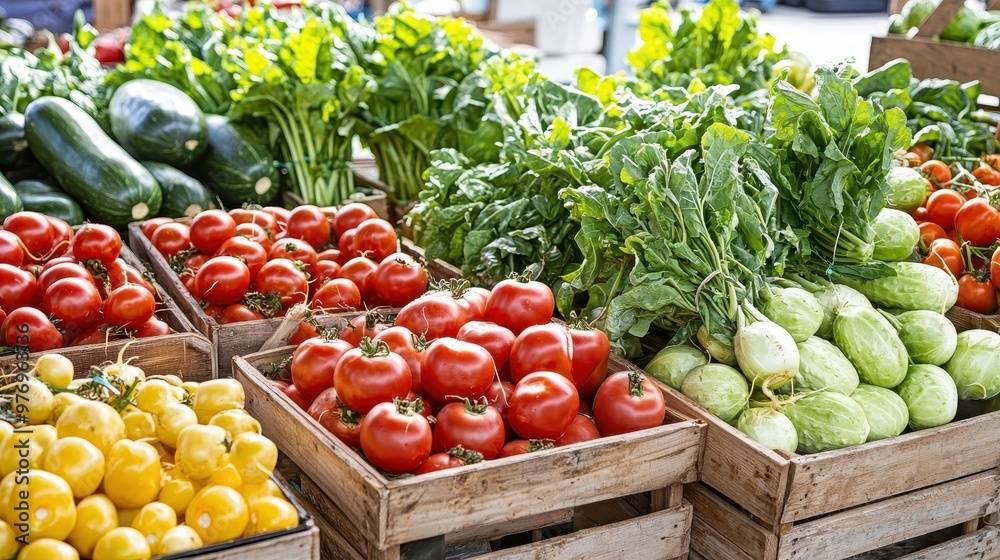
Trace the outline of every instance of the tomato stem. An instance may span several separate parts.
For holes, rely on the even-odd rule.
[[[643,383],[645,376],[640,373],[632,371],[628,374],[629,380],[629,391],[632,396],[638,398],[643,397],[645,390]]]
[[[484,460],[482,453],[472,450],[467,450],[460,445],[458,445],[448,450],[448,454],[460,460],[465,465],[478,463]]]
[[[555,444],[553,440],[543,439],[530,439],[525,452],[530,453],[554,448]]]
[[[388,356],[390,353],[390,349],[387,343],[381,340],[376,341],[366,335],[359,343],[358,348],[366,358],[372,358],[384,356]]]

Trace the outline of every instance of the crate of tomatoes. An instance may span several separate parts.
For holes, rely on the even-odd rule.
[[[475,541],[507,556],[554,558],[605,557],[619,553],[624,542],[641,558],[673,558],[687,555],[691,509],[681,501],[682,486],[698,479],[705,424],[685,419],[665,407],[661,389],[610,354],[606,334],[581,322],[570,325],[553,320],[554,300],[550,288],[538,282],[509,279],[488,290],[458,284],[420,296],[389,319],[366,321],[360,342],[318,337],[287,347],[234,359],[234,375],[246,388],[248,410],[261,420],[265,432],[301,470],[302,491],[355,554],[368,558],[395,558],[408,554],[442,554],[445,547]],[[552,536],[507,548],[514,533]]]
[[[134,254],[125,246],[116,230],[101,224],[86,224],[72,228],[64,221],[33,212],[19,212],[7,217],[0,232],[0,341],[10,355],[16,345],[26,346],[31,352],[58,351],[81,352],[89,356],[113,357],[128,340],[150,338],[160,339],[180,332],[193,332],[193,328],[171,299],[150,276]]]
[[[915,222],[897,220],[891,234],[896,237],[912,236],[922,262],[936,266],[949,272],[957,280],[959,293],[956,305],[946,313],[959,331],[982,329],[1000,331],[1000,315],[997,316],[1000,284],[1000,201],[1000,154],[984,155],[980,158],[935,158],[933,150],[924,144],[912,146],[904,159],[908,165],[893,170],[890,175],[890,207],[903,212],[908,212]]]
[[[75,352],[67,355],[52,353],[5,359],[0,364],[7,383],[0,392],[0,546],[0,557],[49,560],[170,558],[264,560],[280,556],[288,560],[319,560],[318,529],[281,477],[273,473],[278,456],[276,445],[262,435],[259,422],[245,410],[243,387],[233,379],[214,379],[214,349],[206,338],[191,332],[174,336],[133,341],[110,360]]]
[[[304,205],[290,211],[274,207],[260,209],[208,210],[190,219],[156,219],[129,225],[130,242],[137,255],[148,260],[154,273],[197,329],[217,346],[220,373],[229,374],[232,357],[258,351],[277,328],[288,309],[297,304],[306,304],[311,312],[291,340],[298,341],[322,328],[344,331],[358,311],[378,307],[401,307],[428,289],[428,272],[443,274],[438,267],[425,269],[410,253],[402,252],[394,228],[366,205],[354,202],[338,209]]]

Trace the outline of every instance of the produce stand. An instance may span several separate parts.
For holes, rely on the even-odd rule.
[[[1000,76],[993,70],[1000,62],[1000,52],[967,44],[934,39],[952,20],[964,4],[964,0],[943,0],[920,27],[915,36],[909,37],[889,34],[872,38],[869,62],[869,70],[877,68],[894,59],[904,58],[910,61],[914,77],[922,79],[930,78],[953,79],[962,83],[977,80],[982,83],[982,94],[1000,96]],[[900,13],[903,3],[896,1],[890,7],[890,14]],[[995,0],[988,2],[989,9],[996,9],[1000,4]]]
[[[456,470],[390,480],[327,431],[265,380],[258,370],[290,356],[291,346],[234,359],[234,375],[245,387],[248,411],[261,420],[265,432],[300,469],[303,495],[350,548],[339,555],[346,558],[416,558],[450,544],[491,539],[573,521],[575,533],[496,552],[485,558],[613,558],[621,554],[623,544],[627,542],[635,558],[681,558],[687,555],[690,505],[681,501],[682,485],[698,481],[704,423],[687,419],[668,410],[668,423],[658,428],[520,456],[486,462]],[[650,498],[632,496],[651,491]]]

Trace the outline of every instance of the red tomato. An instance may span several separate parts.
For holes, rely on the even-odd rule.
[[[292,382],[307,400],[312,401],[322,392],[334,386],[334,375],[336,367],[345,354],[353,348],[349,344],[341,340],[326,340],[319,338],[313,338],[305,341],[296,348],[290,368]]]
[[[226,307],[221,316],[218,322],[221,324],[226,324],[266,319],[266,316],[261,312],[253,310],[241,303],[234,303]]]
[[[302,320],[299,324],[296,330],[289,339],[288,344],[298,346],[309,339],[319,337],[316,327],[308,321]]]
[[[93,40],[94,54],[94,58],[103,65],[114,65],[125,62],[124,45],[111,35],[103,34]]]
[[[517,383],[528,374],[539,371],[557,372],[573,382],[573,343],[569,331],[565,326],[554,323],[527,327],[519,334],[511,347],[510,358],[510,369],[512,380]]]
[[[344,265],[351,259],[361,255],[354,249],[354,242],[357,230],[355,229],[350,229],[340,235],[338,242],[338,250],[340,251],[340,255],[338,259],[339,264]]]
[[[152,318],[155,310],[155,300],[152,294],[146,289],[140,286],[132,284],[126,284],[112,291],[104,303],[104,316],[108,323],[121,328],[136,329],[141,327]]]
[[[298,303],[305,303],[309,289],[307,275],[289,259],[273,259],[263,265],[255,279],[255,289],[262,294],[275,293],[280,299],[281,305],[285,310]]]
[[[598,439],[601,435],[594,421],[589,417],[584,414],[579,413],[565,433],[556,440],[555,445],[559,447]]]
[[[932,242],[938,239],[947,238],[947,234],[943,228],[932,222],[923,222],[919,224],[921,236],[920,247],[924,249],[928,248]]]
[[[156,229],[165,224],[173,222],[173,219],[166,217],[156,217],[158,218],[153,218],[140,223],[140,230],[147,239],[151,239]]]
[[[316,277],[317,254],[313,247],[301,240],[292,238],[285,238],[274,243],[269,252],[267,257],[271,260],[285,258],[295,262],[302,262],[305,266],[305,271],[311,279]]]
[[[293,402],[293,403],[303,410],[307,410],[311,404],[309,400],[304,397],[299,391],[295,385],[290,385],[281,391]]]
[[[452,338],[441,338],[431,343],[421,358],[421,380],[425,394],[437,402],[441,403],[461,399],[477,399],[483,396],[490,386],[495,376],[495,368],[491,355],[482,347]]]
[[[196,249],[206,254],[214,254],[225,241],[236,236],[236,223],[232,216],[222,210],[213,209],[204,211],[194,217],[191,222],[190,231],[191,242]]]
[[[184,270],[189,271],[192,275],[197,273],[204,264],[206,262],[213,256],[202,253],[198,253],[196,252],[185,260],[184,265]]]
[[[8,264],[19,268],[24,262],[24,254],[19,237],[13,233],[5,230],[0,230],[0,264]]]
[[[929,180],[938,188],[947,188],[950,184],[952,178],[952,174],[949,165],[939,160],[926,160],[919,168]]]
[[[250,275],[251,283],[255,279],[262,266],[267,262],[267,253],[260,244],[244,237],[236,236],[225,241],[218,249],[214,256],[229,256],[237,258],[241,260],[247,265]]]
[[[375,211],[369,206],[359,203],[348,203],[338,210],[333,220],[333,231],[338,237],[343,235],[344,232],[357,227],[363,222],[369,219],[373,219],[378,217]]]
[[[501,378],[510,378],[509,360],[512,347],[516,338],[510,330],[497,324],[483,321],[471,321],[462,326],[456,337],[459,340],[482,346],[490,353]]]
[[[196,275],[196,285],[202,300],[221,306],[225,306],[240,301],[246,293],[250,283],[250,272],[246,264],[236,258],[227,256],[210,258],[201,268]]]
[[[222,306],[214,304],[206,304],[208,305],[203,305],[202,309],[205,314],[216,322],[220,322],[225,308]]]
[[[45,294],[49,287],[54,283],[60,280],[68,278],[74,278],[83,280],[88,282],[96,289],[98,285],[89,270],[79,264],[63,262],[44,270],[38,278],[37,283],[38,289],[41,294]]]
[[[357,226],[353,243],[353,248],[356,253],[366,256],[379,263],[390,255],[396,252],[398,247],[398,238],[391,224],[379,218],[375,218],[364,221]]]
[[[201,296],[197,289],[195,273],[186,272],[179,276],[183,285],[196,301],[202,301]]]
[[[580,402],[579,394],[575,386],[563,375],[553,372],[540,371],[527,375],[517,383],[509,403],[508,419],[513,430],[523,438],[534,439],[557,439],[565,432],[578,414]]]
[[[350,320],[347,326],[340,334],[340,338],[346,341],[355,347],[359,346],[363,337],[374,338],[389,326],[388,319],[379,312],[375,310],[371,310]]]
[[[959,210],[966,201],[965,197],[954,191],[945,189],[933,192],[926,202],[927,215],[930,220],[946,230],[954,229],[955,217]]]
[[[350,350],[338,361],[334,375],[334,385],[342,402],[351,409],[364,414],[368,413],[376,404],[390,402],[395,398],[405,397],[411,388],[411,377],[408,366],[402,357],[389,351],[388,345],[383,342],[374,342],[369,339],[363,339],[359,347]]]
[[[926,144],[921,143],[913,146],[909,150],[909,152],[915,154],[919,159],[920,163],[930,160],[933,155],[933,149]]]
[[[122,331],[106,323],[101,323],[93,326],[86,329],[74,338],[70,344],[72,346],[77,346],[91,344],[106,344],[111,341],[122,339]]]
[[[287,237],[303,240],[314,247],[319,247],[328,242],[330,238],[330,225],[326,217],[318,207],[311,205],[298,206],[291,211],[286,228]]]
[[[347,408],[339,401],[335,388],[331,387],[322,392],[312,403],[308,409],[307,413],[329,432],[350,447],[356,449],[360,449],[360,435],[363,416]]]
[[[420,364],[423,353],[426,349],[427,345],[426,341],[414,334],[407,328],[400,326],[392,326],[383,330],[375,335],[373,340],[385,342],[393,353],[400,355],[407,362],[411,375],[411,390],[419,394],[423,392]]]
[[[474,404],[468,398],[463,403],[455,402],[445,404],[436,414],[437,423],[434,427],[434,438],[442,449],[451,449],[458,446],[481,453],[486,460],[493,459],[498,456],[505,442],[505,430],[503,421],[498,410],[488,405],[485,398]]]
[[[505,444],[498,458],[501,458],[530,453],[554,448],[555,446],[553,442],[549,440],[545,440],[533,439],[529,440],[523,439],[516,439]]]
[[[910,213],[910,215],[913,219],[919,223],[928,222],[927,211],[925,207],[921,206],[915,210]]]
[[[343,264],[338,277],[350,280],[357,287],[361,295],[363,300],[369,300],[373,293],[373,284],[368,283],[379,266],[373,261],[365,257],[355,257]]]
[[[980,282],[972,274],[967,274],[960,277],[958,280],[959,291],[958,298],[955,305],[982,314],[993,314],[997,309],[997,301],[996,288],[989,280]]]
[[[997,248],[992,255],[990,263],[990,278],[995,287],[1000,288],[1000,248]]]
[[[327,249],[317,254],[317,258],[319,262],[326,261],[331,261],[339,264],[340,262],[341,251],[338,249]]]
[[[3,229],[14,234],[21,240],[23,249],[28,261],[35,262],[41,262],[52,251],[55,240],[55,233],[51,224],[45,215],[36,212],[22,211],[8,216],[3,223]]]
[[[119,258],[114,261],[108,268],[108,280],[112,290],[116,289],[128,283],[135,284],[145,288],[146,290],[155,295],[157,291],[153,285],[134,267],[129,265]]]
[[[162,256],[168,259],[178,253],[191,247],[190,232],[190,228],[185,224],[175,222],[171,222],[159,226],[153,233],[151,239],[152,244]]]
[[[464,314],[456,301],[450,298],[423,296],[404,306],[397,315],[395,324],[404,327],[417,334],[421,334],[429,341],[444,337],[455,337],[466,321]]]
[[[991,245],[1000,238],[1000,213],[983,198],[975,198],[965,203],[958,211],[955,217],[955,230],[961,238],[975,246],[983,247]]]
[[[158,336],[164,336],[170,334],[171,330],[168,324],[154,316],[136,331],[134,336],[137,338],[153,337]]]
[[[508,414],[509,401],[514,389],[514,385],[508,381],[504,380],[494,380],[491,385],[484,395],[489,405],[497,409],[503,421],[505,430],[505,439],[510,439],[513,435],[513,431],[509,425]]]
[[[610,352],[610,343],[606,334],[600,330],[587,327],[583,328],[571,328],[570,333],[573,346],[572,350],[573,380],[582,398],[587,398],[595,393],[607,377]]]
[[[276,228],[283,230],[290,216],[290,211],[281,207],[267,206],[262,208],[262,211],[269,213],[276,219]]]
[[[928,255],[922,259],[922,263],[937,267],[949,272],[957,278],[964,271],[964,263],[958,243],[950,239],[939,239],[932,242],[928,249]]]
[[[425,269],[406,253],[395,253],[388,256],[379,263],[369,280],[373,287],[376,295],[382,302],[392,307],[401,307],[411,302],[424,293],[427,289],[429,279]]]
[[[412,472],[415,475],[425,474],[459,467],[480,462],[483,460],[482,454],[474,451],[468,451],[458,446],[446,452],[434,453],[422,464]]]
[[[515,334],[518,334],[529,326],[542,325],[549,322],[553,314],[555,306],[554,297],[550,288],[541,282],[533,281],[524,282],[510,279],[499,282],[492,290],[488,299],[485,312],[485,320],[493,322],[508,328]]]
[[[266,232],[275,230],[277,226],[277,220],[274,214],[262,210],[243,208],[236,208],[229,211],[229,215],[233,218],[237,226],[244,224],[251,224],[259,227]]]
[[[59,264],[67,263],[72,264],[79,265],[79,263],[74,257],[66,256],[61,256],[49,260],[43,265],[39,274],[43,273],[49,269]]]
[[[484,288],[478,287],[471,287],[462,294],[459,302],[465,312],[468,321],[483,321],[485,317],[485,311],[490,292]]]
[[[64,340],[62,335],[43,312],[31,307],[22,307],[9,312],[0,329],[4,336],[7,346],[27,346],[30,352],[37,352],[63,347]]]
[[[52,319],[58,321],[58,325],[65,330],[80,331],[92,325],[100,319],[102,302],[100,294],[92,281],[78,278],[64,278],[51,284],[44,293],[43,302],[43,309]]]
[[[53,247],[50,253],[50,258],[57,257],[68,254],[72,254],[72,243],[74,236],[72,228],[63,220],[49,216],[46,217],[53,229],[54,236],[53,241]]]
[[[86,262],[93,259],[101,262],[104,266],[108,266],[119,257],[122,246],[122,241],[117,231],[106,225],[88,223],[79,228],[72,242],[73,255],[81,262]]]
[[[665,404],[663,395],[654,383],[641,373],[624,371],[613,374],[606,379],[595,395],[593,405],[594,419],[602,436],[609,436],[633,432],[662,425],[665,417]]]
[[[19,307],[35,304],[40,301],[42,295],[38,288],[35,276],[28,272],[8,264],[0,264],[0,308],[9,314],[13,310]]]
[[[319,260],[316,267],[317,275],[315,282],[316,286],[321,286],[328,281],[338,277],[342,268],[337,262],[329,260]]]
[[[356,285],[348,279],[338,278],[329,281],[317,290],[310,304],[310,308],[330,312],[342,312],[348,310],[361,308],[361,294]]]
[[[428,420],[414,410],[412,404],[405,401],[396,400],[395,402],[384,402],[377,405],[368,413],[361,425],[361,449],[368,460],[376,467],[391,474],[401,474],[411,472],[427,460],[430,455],[432,443],[432,432]]]
[[[996,186],[1000,185],[1000,172],[999,172],[987,163],[982,163],[971,172],[975,179],[984,185],[992,186]]]
[[[237,235],[244,237],[259,244],[268,253],[272,247],[272,240],[267,230],[259,225],[250,223],[237,224]]]

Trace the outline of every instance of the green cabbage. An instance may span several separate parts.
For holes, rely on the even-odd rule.
[[[886,207],[906,212],[911,212],[922,206],[928,195],[928,184],[917,169],[906,167],[896,167],[891,170],[887,176],[889,188],[886,201]]]
[[[925,310],[903,312],[895,317],[898,323],[898,333],[912,361],[919,364],[943,365],[952,357],[957,345],[957,333],[953,324],[941,314]]]
[[[907,403],[896,393],[891,390],[867,384],[861,384],[851,396],[863,409],[870,428],[867,441],[874,441],[896,436],[902,433],[908,425],[909,417]]]
[[[888,388],[896,387],[907,374],[908,355],[904,346],[892,324],[876,310],[857,306],[852,306],[842,310],[834,323],[834,336],[836,344],[856,368],[862,380],[870,384]]]
[[[806,453],[814,453],[862,444],[867,440],[870,430],[863,408],[851,397],[830,391],[819,391],[800,398],[780,409],[789,419],[795,427],[798,437],[800,450]]]
[[[798,371],[799,358],[797,346],[790,334],[778,324],[768,320],[762,320],[738,328],[734,338],[734,352],[741,371],[754,386],[762,387],[765,393],[789,382]]]
[[[828,390],[838,392],[849,396],[855,391],[860,382],[857,370],[840,349],[828,341],[817,337],[812,337],[798,344],[799,354],[799,371],[790,383],[782,388],[781,392],[803,392],[821,390]]]
[[[903,261],[913,253],[920,238],[920,232],[919,227],[915,220],[907,213],[897,210],[886,208],[881,211],[872,225],[875,233],[873,259],[887,261]]]
[[[735,423],[742,412],[747,406],[749,398],[749,386],[744,376],[737,370],[727,365],[715,363],[709,363],[695,368],[688,373],[681,386],[681,392],[724,421],[731,424]]]
[[[863,280],[846,277],[839,278],[841,282],[855,288],[863,294],[874,304],[884,307],[911,310],[923,309],[943,313],[954,305],[958,296],[958,287],[956,279],[950,274],[937,267],[913,262],[895,262],[886,264],[894,270],[895,275],[869,280]]]
[[[784,328],[792,337],[796,343],[804,341],[815,334],[822,324],[824,316],[824,309],[815,296],[800,288],[772,289],[772,297],[766,303],[761,311],[772,321]]]
[[[1000,394],[1000,334],[984,330],[977,329],[962,332],[957,335],[956,349],[952,357],[945,363],[944,368],[957,385],[958,395],[962,400],[980,400],[989,399]]]
[[[842,309],[850,305],[872,308],[871,304],[865,296],[856,290],[847,286],[837,284],[833,284],[814,294],[823,308],[824,315],[822,323],[815,336],[829,340],[833,338],[833,324],[836,317]]]
[[[915,430],[930,428],[946,424],[954,419],[957,411],[959,397],[955,383],[947,372],[936,366],[925,364],[918,364],[910,367],[907,376],[895,390],[906,403],[909,414],[909,426]]]
[[[674,389],[679,389],[685,377],[693,368],[708,363],[708,359],[703,351],[690,344],[682,344],[666,347],[656,354],[644,369],[650,375]]]
[[[753,407],[745,410],[740,416],[736,424],[736,428],[758,443],[770,449],[779,450],[791,453],[795,452],[798,446],[797,429],[785,415],[769,407]]]

